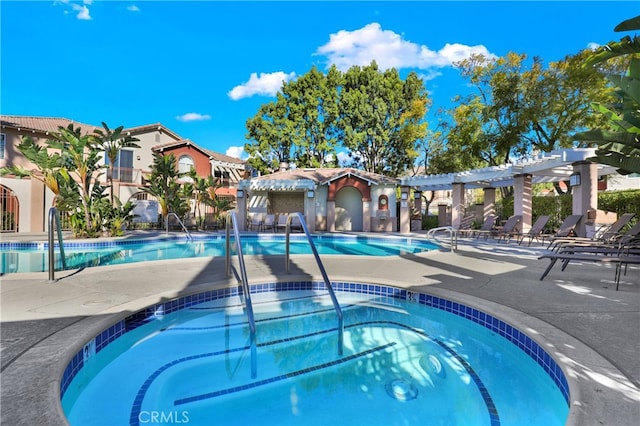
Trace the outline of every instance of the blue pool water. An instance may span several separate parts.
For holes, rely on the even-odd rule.
[[[387,287],[355,283],[334,283],[345,317],[344,354],[338,355],[336,313],[321,283],[280,283],[252,286],[258,345],[257,378],[251,377],[248,325],[239,294],[227,289],[189,297],[151,307],[114,325],[85,345],[68,366],[61,384],[62,407],[71,425],[182,423],[193,425],[425,425],[564,425],[568,415],[568,389],[563,375],[551,357],[524,334],[492,316],[444,299]]]
[[[69,241],[64,243],[67,269],[72,269],[139,262],[195,257],[217,257],[225,255],[225,238],[221,236],[195,238],[192,242],[184,238],[155,240]],[[423,239],[411,238],[382,238],[328,235],[313,235],[314,241],[320,255],[355,255],[384,256],[423,252],[436,249],[436,245]],[[37,272],[48,271],[48,243],[0,243],[0,273]],[[242,236],[243,251],[244,255],[284,255],[285,251],[284,235]],[[290,242],[290,254],[311,254],[311,249],[304,235],[292,235]],[[56,270],[62,270],[62,262],[56,247]]]

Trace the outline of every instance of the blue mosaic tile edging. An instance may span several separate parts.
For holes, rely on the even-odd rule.
[[[99,249],[136,246],[167,242],[187,242],[194,241],[201,242],[225,240],[226,236],[223,234],[217,234],[213,235],[193,235],[191,240],[182,235],[174,235],[159,239],[121,240],[105,240],[101,241],[91,240],[73,240],[64,242],[64,248],[72,250],[77,249]],[[316,241],[327,240],[342,240],[358,242],[371,242],[394,243],[402,242],[409,245],[421,246],[437,248],[437,245],[419,238],[404,238],[376,236],[372,237],[364,236],[340,236],[330,235],[326,236],[320,235],[314,236]],[[6,242],[0,242],[0,250],[6,251],[11,250],[47,250],[49,246],[49,242],[26,242],[8,241]],[[247,236],[248,239],[254,238],[258,240],[263,240],[284,239],[284,235],[280,234],[257,234],[254,236]],[[292,241],[301,240],[306,240],[306,236],[302,234],[289,235]],[[55,242],[53,247],[58,248],[59,244]]]
[[[403,289],[380,285],[355,282],[331,282],[335,291],[370,294],[404,300],[409,298],[422,305],[443,310],[470,320],[502,336],[518,347],[541,366],[554,382],[569,405],[570,397],[568,382],[560,367],[546,351],[532,339],[524,333],[494,316],[457,302],[423,293],[413,293]],[[60,393],[62,397],[75,376],[83,368],[85,357],[98,352],[123,334],[164,315],[198,304],[210,301],[239,295],[242,291],[240,286],[209,291],[176,299],[151,306],[137,312],[109,327],[85,345],[71,360],[64,371],[60,387]],[[294,282],[278,282],[255,284],[250,286],[251,293],[261,293],[303,290],[326,290],[324,281],[296,281]]]

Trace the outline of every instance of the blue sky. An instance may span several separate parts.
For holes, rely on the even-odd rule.
[[[502,56],[511,51],[544,58],[549,63],[588,47],[616,40],[629,33],[614,33],[613,28],[621,21],[640,14],[640,1],[545,1],[539,2],[517,1],[414,1],[298,2],[198,1],[1,1],[0,5],[1,29],[0,110],[1,114],[63,117],[97,125],[104,121],[111,127],[133,127],[157,122],[210,150],[244,158],[241,150],[246,141],[245,121],[255,115],[260,105],[273,100],[281,82],[306,73],[315,65],[324,72],[332,63],[345,70],[352,65],[368,65],[374,58],[381,68],[396,67],[402,75],[414,70],[422,77],[433,101],[432,111],[449,106],[451,97],[471,92],[451,63],[473,53]]]

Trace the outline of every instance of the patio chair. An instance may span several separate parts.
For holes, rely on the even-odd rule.
[[[468,214],[463,217],[460,222],[460,225],[457,231],[460,236],[467,236],[473,231],[472,227],[475,219],[475,215],[473,214]]]
[[[621,232],[627,225],[635,215],[635,213],[625,213],[619,217],[616,221],[601,231],[597,232],[592,238],[577,237],[557,238],[552,241],[548,248],[557,249],[564,244],[568,244],[584,242],[595,242],[599,241],[606,242],[611,242],[616,240],[622,236]]]
[[[272,230],[274,233],[276,230],[276,222],[275,215],[273,214],[266,214],[268,215],[264,216],[264,220],[262,224],[262,230]]]
[[[504,239],[508,244],[513,236],[517,239],[521,233],[521,229],[522,215],[514,215],[509,218],[501,228],[496,230],[491,236],[501,241]]]
[[[572,236],[576,236],[575,228],[580,220],[582,219],[583,215],[570,215],[565,218],[556,232],[547,238],[551,241],[547,247],[548,248],[552,245],[554,240],[560,238],[566,238]]]
[[[480,229],[474,230],[470,232],[472,232],[472,236],[476,236],[478,239],[480,235],[485,235],[485,238],[494,230],[495,224],[497,220],[497,216],[492,214],[488,215]]]
[[[264,218],[264,214],[262,213],[252,213],[249,215],[248,226],[249,230],[253,230],[257,229],[258,231],[262,230]]]
[[[546,225],[550,218],[550,215],[540,215],[536,220],[528,232],[521,234],[518,244],[521,245],[524,239],[525,238],[529,238],[528,246],[530,246],[534,238],[539,241],[543,233]]]

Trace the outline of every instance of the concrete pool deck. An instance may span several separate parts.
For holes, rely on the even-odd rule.
[[[611,266],[590,263],[572,264],[563,272],[556,266],[544,281],[538,280],[550,261],[536,258],[546,250],[539,245],[528,247],[488,240],[460,239],[457,252],[437,251],[428,253],[383,257],[322,256],[329,278],[335,281],[358,281],[396,286],[459,301],[491,313],[525,332],[547,350],[562,367],[570,384],[572,405],[568,425],[640,425],[640,268],[630,267],[616,292]],[[224,258],[191,258],[178,260],[142,263],[57,272],[55,283],[48,282],[48,273],[9,274],[2,276],[0,285],[1,355],[1,425],[59,425],[65,422],[59,402],[60,377],[69,360],[85,343],[114,322],[146,306],[179,296],[237,284],[226,276]],[[250,283],[299,280],[318,280],[322,277],[311,255],[293,255],[289,275],[284,272],[284,256],[245,256]],[[45,241],[46,235],[2,235],[2,240]],[[411,234],[420,239],[424,234]]]

